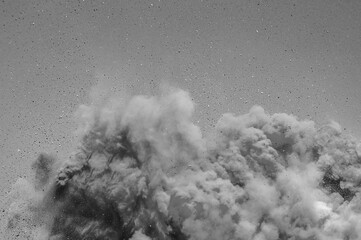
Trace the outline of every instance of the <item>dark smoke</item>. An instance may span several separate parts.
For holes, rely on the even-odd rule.
[[[79,150],[66,161],[57,160],[53,157],[43,154],[33,164],[35,175],[34,184],[20,178],[10,196],[14,200],[10,206],[6,227],[7,234],[15,233],[27,239],[75,240],[79,239],[140,240],[279,240],[342,240],[361,239],[361,142],[343,133],[339,125],[333,122],[318,129],[312,121],[302,120],[287,114],[268,114],[259,106],[253,107],[247,114],[238,116],[226,114],[219,120],[213,133],[206,138],[201,136],[200,129],[191,122],[194,105],[185,91],[171,91],[171,93],[156,97],[136,96],[127,101],[118,102],[113,99],[94,105],[81,107],[78,113],[82,120],[81,125],[82,138]]]

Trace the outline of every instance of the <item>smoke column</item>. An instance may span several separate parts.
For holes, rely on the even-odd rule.
[[[224,114],[218,122],[213,133],[203,137],[199,127],[190,122],[195,107],[188,93],[181,90],[172,90],[157,96],[136,96],[121,100],[110,98],[88,106],[82,105],[78,111],[81,139],[78,152],[73,154],[65,161],[46,154],[40,155],[33,165],[35,178],[32,182],[22,179],[18,180],[9,197],[11,201],[8,212],[8,218],[3,220],[7,236],[16,235],[19,239],[49,240],[101,240],[270,240],[342,240],[361,239],[361,142],[343,133],[340,126],[334,122],[319,128],[311,121],[298,119],[294,116],[282,113],[270,115],[259,106],[252,107],[249,112],[243,115]]]

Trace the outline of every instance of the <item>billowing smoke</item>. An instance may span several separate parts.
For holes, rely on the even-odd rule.
[[[46,154],[40,155],[33,165],[35,178],[32,184],[22,178],[17,182],[11,195],[15,200],[10,206],[6,225],[7,231],[25,239],[50,240],[106,239],[113,240],[262,240],[342,240],[361,239],[361,142],[341,132],[341,127],[335,122],[317,129],[313,121],[299,120],[294,116],[285,113],[269,115],[259,106],[252,107],[248,113],[243,115],[224,114],[218,122],[212,134],[203,137],[199,128],[191,122],[194,106],[187,92],[177,89],[157,97],[136,96],[127,100],[117,101],[113,99],[89,106],[81,106],[79,110],[81,140],[79,151],[64,162]]]

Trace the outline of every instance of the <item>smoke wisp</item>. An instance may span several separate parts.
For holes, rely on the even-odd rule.
[[[33,164],[35,179],[31,183],[23,179],[18,180],[11,195],[14,200],[10,206],[6,223],[7,232],[17,234],[25,239],[48,240],[106,239],[113,240],[284,240],[342,240],[361,239],[361,142],[343,133],[336,122],[317,128],[312,121],[298,119],[294,116],[282,113],[270,115],[257,105],[243,115],[224,114],[218,122],[213,133],[206,137],[202,136],[200,129],[190,121],[195,107],[188,93],[181,90],[173,90],[158,97],[136,96],[126,101],[107,100],[88,106],[82,105],[77,112],[80,122],[81,141],[79,151],[64,162],[43,153]]]

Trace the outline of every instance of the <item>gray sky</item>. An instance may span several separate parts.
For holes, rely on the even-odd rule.
[[[339,122],[351,133],[360,136],[361,106],[360,92],[361,88],[361,2],[357,0],[333,1],[310,0],[306,1],[273,0],[253,1],[240,0],[224,1],[164,1],[92,1],[88,0],[70,1],[2,0],[0,4],[0,108],[1,164],[0,175],[4,177],[0,188],[2,196],[18,177],[28,175],[30,165],[40,152],[54,153],[60,158],[66,158],[74,148],[73,133],[76,127],[72,114],[80,104],[89,102],[88,94],[91,87],[100,81],[110,82],[114,92],[125,91],[131,94],[157,94],[160,83],[166,83],[189,91],[196,104],[194,122],[201,126],[204,132],[209,131],[223,112],[243,113],[256,104],[263,106],[269,113],[286,112],[321,123],[333,119]]]

